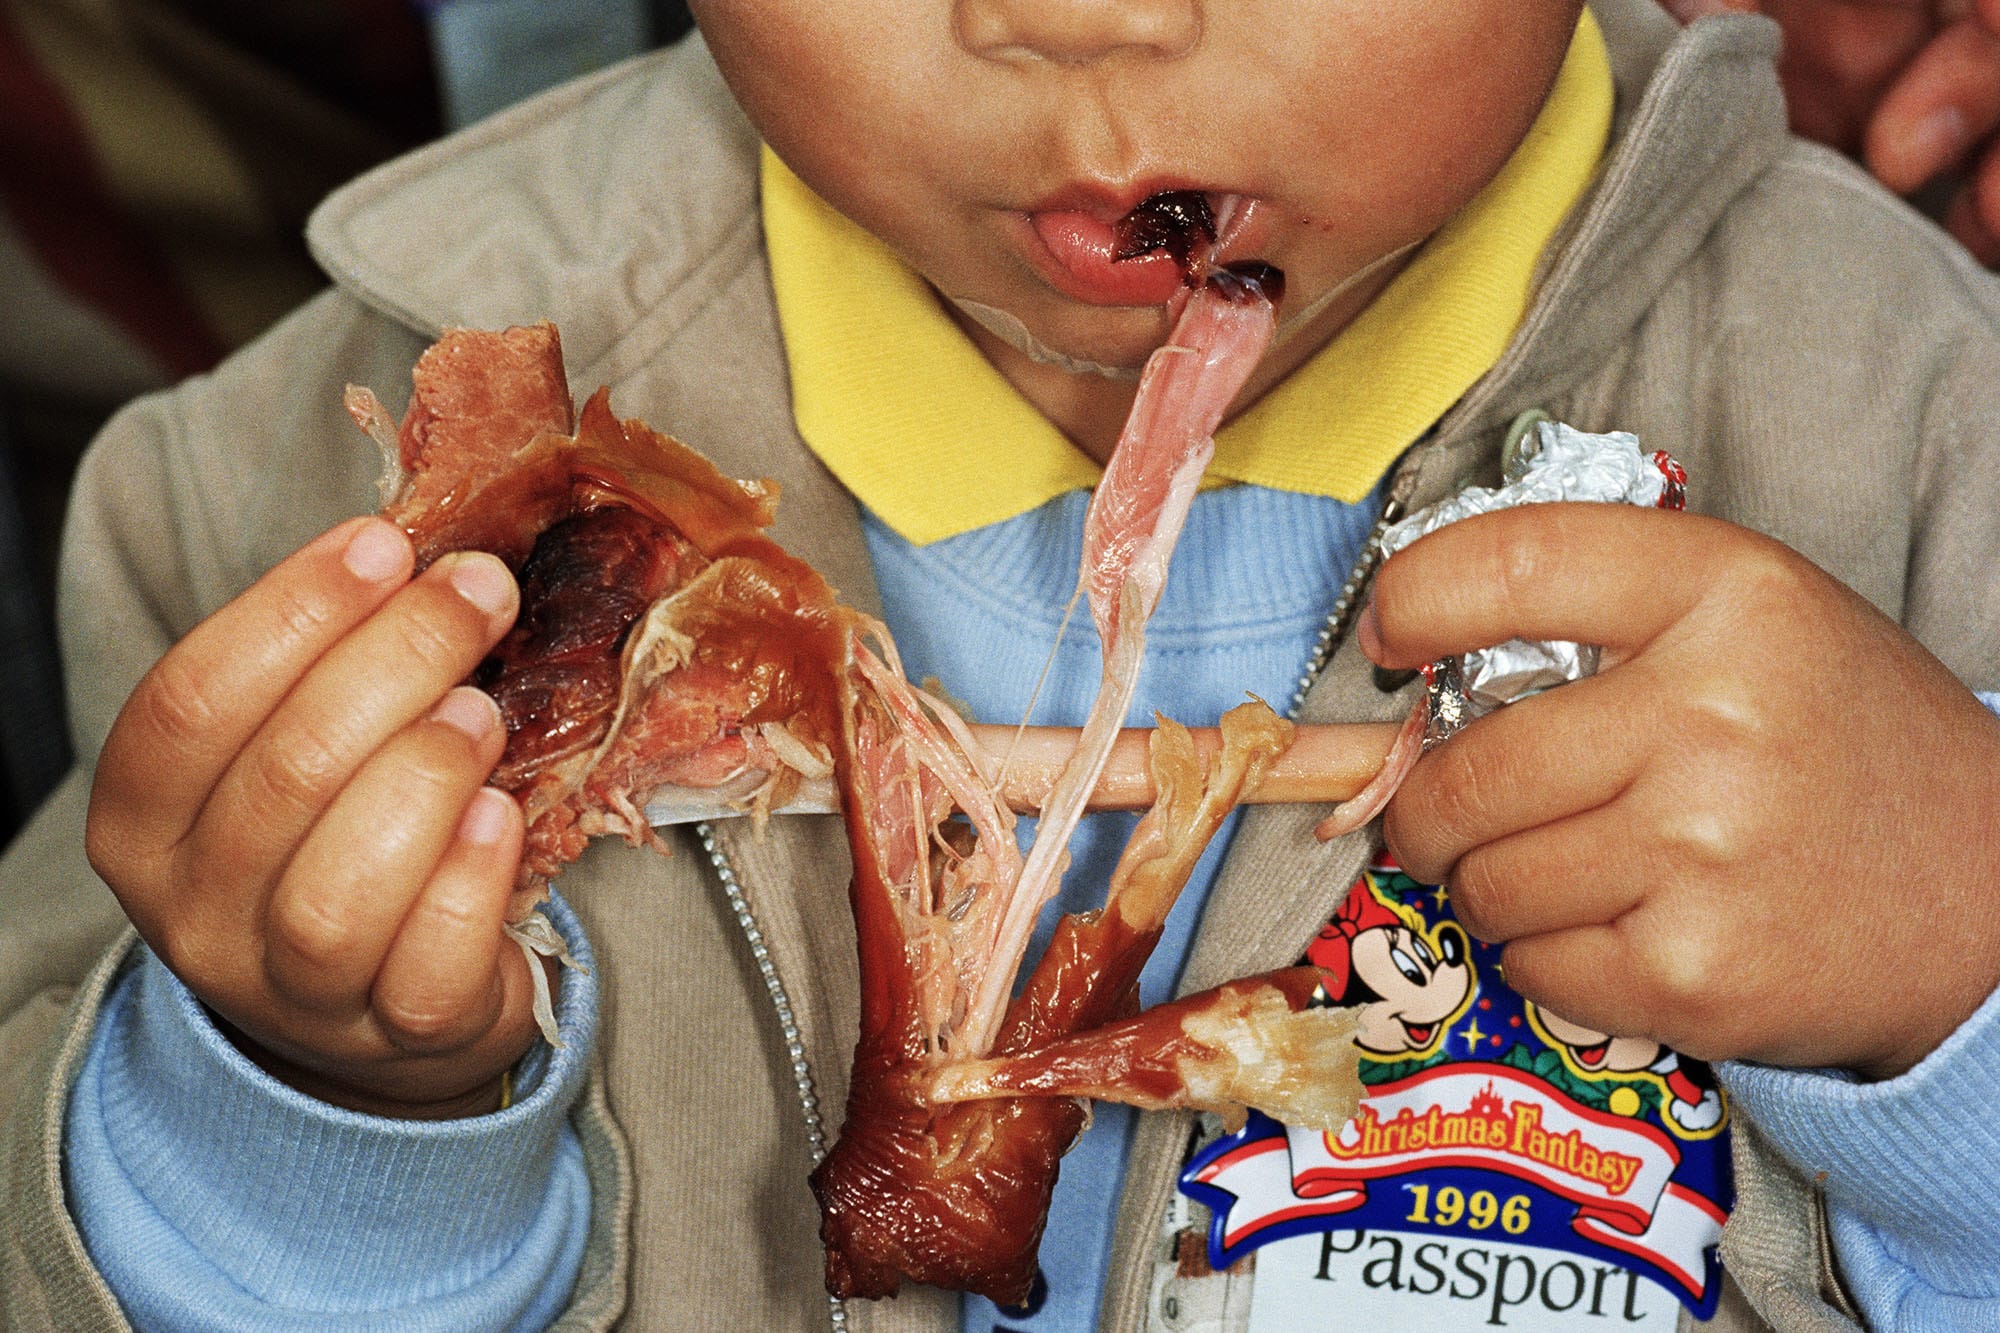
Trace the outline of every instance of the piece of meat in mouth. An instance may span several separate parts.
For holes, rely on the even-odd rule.
[[[1193,190],[1167,190],[1149,195],[1119,220],[1114,227],[1115,260],[1128,261],[1162,253],[1173,259],[1181,271],[1184,288],[1192,289],[1213,282],[1220,292],[1239,302],[1267,301],[1274,308],[1283,301],[1285,279],[1282,269],[1258,258],[1219,263],[1215,251],[1228,240],[1219,234],[1216,210],[1207,194]],[[1239,196],[1224,196],[1224,209],[1229,212],[1245,206]]]
[[[1197,280],[1196,263],[1198,248],[1215,244],[1216,236],[1214,213],[1205,194],[1191,190],[1171,190],[1150,195],[1118,221],[1114,230],[1115,258],[1128,261],[1156,252],[1169,254],[1176,261],[1189,281]]]

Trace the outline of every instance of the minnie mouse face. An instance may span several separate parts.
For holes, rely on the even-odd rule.
[[[1434,942],[1400,923],[1359,932],[1351,941],[1351,976],[1340,1002],[1363,1005],[1356,1041],[1365,1049],[1380,1054],[1400,1054],[1434,1047],[1445,1024],[1463,1007],[1472,989],[1466,937],[1458,927],[1448,923],[1437,928]]]
[[[1421,920],[1398,910],[1376,894],[1371,875],[1364,874],[1352,887],[1335,916],[1324,925],[1306,952],[1306,961],[1321,969],[1323,990],[1333,1003],[1362,1008],[1356,1039],[1358,1046],[1375,1055],[1392,1056],[1436,1050],[1445,1028],[1469,1003],[1474,984],[1468,939],[1457,923],[1443,922],[1426,931]]]

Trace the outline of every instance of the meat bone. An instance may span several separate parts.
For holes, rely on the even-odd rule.
[[[1244,803],[1336,803],[1354,800],[1375,780],[1400,729],[1396,722],[1299,725],[1292,745],[1245,791]],[[1063,765],[1077,746],[1080,728],[972,724],[969,729],[990,772],[997,775],[1004,798],[1016,813],[1037,814]],[[1088,802],[1092,810],[1133,810],[1151,807],[1155,797],[1148,759],[1150,728],[1125,728],[1114,744],[1111,757]],[[717,789],[670,787],[656,791],[645,807],[648,820],[656,827],[752,814],[754,806],[742,797],[763,775]],[[831,813],[838,810],[838,795],[830,778],[805,780],[795,798],[771,813]],[[1217,728],[1189,729],[1205,761],[1221,748]]]

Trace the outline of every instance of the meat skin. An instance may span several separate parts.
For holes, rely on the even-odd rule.
[[[628,507],[612,505],[571,515],[541,534],[518,572],[522,607],[515,626],[476,672],[475,683],[494,697],[507,723],[510,744],[492,781],[504,789],[518,789],[543,768],[571,754],[596,747],[608,728],[620,697],[620,657],[628,631],[653,601],[679,586],[700,558],[682,539]]]

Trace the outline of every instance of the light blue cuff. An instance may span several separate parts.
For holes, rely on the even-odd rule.
[[[1834,1245],[1846,1284],[1872,1327],[1919,1333],[2000,1333],[2000,1098],[2000,990],[1915,1068],[1892,1080],[1865,1085],[1842,1071],[1792,1071],[1730,1061],[1717,1069],[1732,1096],[1798,1170],[1823,1183]],[[1979,695],[1988,708],[2000,713],[2000,694]]]
[[[516,1070],[516,1102],[498,1114],[439,1122],[399,1121],[341,1110],[296,1092],[257,1069],[216,1029],[193,996],[147,949],[107,999],[67,1112],[64,1171],[71,1209],[92,1258],[135,1324],[142,1329],[522,1329],[543,1327],[564,1307],[580,1266],[590,1211],[589,1181],[568,1112],[580,1093],[597,1024],[598,988],[591,976],[565,971],[557,1007],[564,1050],[537,1046]],[[557,899],[547,910],[579,962],[591,966],[590,948],[573,913]]]
[[[1844,1279],[1873,1326],[1906,1330],[2000,1329],[2000,1114],[2000,991],[1919,1065],[1896,1079],[1866,1084],[1837,1071],[1796,1071],[1732,1062],[1717,1067],[1732,1096],[1794,1167],[1823,1185]]]

